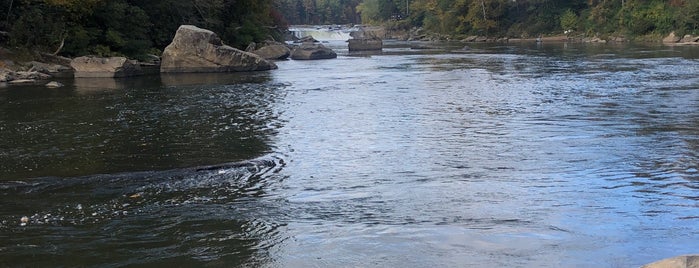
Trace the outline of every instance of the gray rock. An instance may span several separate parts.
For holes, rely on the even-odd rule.
[[[698,37],[690,35],[685,35],[679,42],[684,43],[688,43],[697,42],[695,41],[699,38]]]
[[[5,69],[0,69],[0,82],[7,82],[15,79],[15,72]]]
[[[45,86],[48,88],[59,88],[65,86],[61,83],[56,81],[52,81],[48,83]]]
[[[36,82],[36,80],[32,79],[14,79],[16,80],[9,81],[8,84],[14,84],[12,85],[23,84],[31,84]]]
[[[31,65],[30,71],[35,71],[47,74],[50,74],[63,72],[70,71],[70,67],[65,66],[57,64],[44,63],[35,61],[29,62],[30,67]]]
[[[371,28],[362,28],[358,31],[351,32],[350,36],[354,38],[348,40],[348,45],[349,51],[380,51],[383,47],[382,36],[385,36],[385,30],[381,27],[373,27]]]
[[[699,255],[682,255],[684,256],[679,256],[661,260],[659,261],[642,266],[641,268],[699,268]]]
[[[160,71],[164,73],[191,72],[225,72],[248,71],[257,71],[275,69],[278,67],[272,62],[264,59],[252,53],[239,50],[229,46],[225,45],[217,35],[211,31],[190,25],[183,25],[179,27],[171,44],[166,47],[162,55]]]
[[[383,41],[379,38],[364,38],[360,39],[348,39],[348,45],[349,51],[381,51],[383,47]]]
[[[19,71],[14,73],[14,79],[21,80],[43,80],[51,78],[52,76],[50,75],[35,71]]]
[[[410,45],[410,49],[415,50],[426,50],[435,49],[439,49],[439,47],[426,43],[411,43]]]
[[[337,54],[332,50],[326,47],[321,44],[308,43],[304,43],[292,51],[291,58],[295,60],[307,60],[330,59],[337,58]]]
[[[671,32],[668,36],[663,39],[663,43],[676,43],[680,41],[681,39],[681,37],[676,36],[675,32]]]
[[[254,50],[253,53],[265,59],[270,60],[282,60],[286,59],[291,55],[291,51],[286,45],[276,42],[267,42],[267,44],[258,49]]]
[[[106,58],[85,56],[76,58],[71,61],[71,66],[75,71],[74,75],[76,78],[89,77],[110,77],[114,78],[119,77],[126,77],[140,75],[142,74],[140,66],[134,61],[129,60],[124,57],[114,57]]]
[[[247,52],[252,52],[256,50],[257,46],[258,45],[254,42],[249,43],[245,50]]]
[[[315,39],[311,36],[306,36],[294,41],[294,43],[319,43],[319,41]]]

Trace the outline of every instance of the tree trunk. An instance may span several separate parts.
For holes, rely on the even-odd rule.
[[[9,19],[10,17],[13,4],[13,0],[10,0],[10,2],[7,15],[6,19],[6,23],[9,30]]]
[[[52,55],[55,56],[61,51],[64,46],[65,42],[66,36],[64,35],[58,48],[57,49]]]

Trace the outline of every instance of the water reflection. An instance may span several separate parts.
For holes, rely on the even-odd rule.
[[[211,81],[220,81],[204,86],[197,84],[216,77],[210,75],[182,78],[163,77],[162,83],[156,76],[128,79],[78,79],[64,89],[50,91],[44,88],[10,88],[0,92],[6,100],[0,107],[0,145],[4,149],[0,156],[0,168],[3,180],[43,176],[75,176],[89,174],[141,170],[154,170],[216,163],[254,158],[270,151],[269,138],[278,124],[276,112],[272,108],[283,85],[259,85],[269,79],[259,75],[254,77],[232,76]]]
[[[73,86],[78,94],[86,94],[97,93],[107,91],[120,90],[124,90],[136,88],[147,88],[159,85],[160,77],[156,75],[151,75],[149,76],[139,77],[135,79],[133,78],[77,78],[67,82],[67,86]]]

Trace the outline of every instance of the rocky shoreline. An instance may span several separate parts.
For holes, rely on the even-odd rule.
[[[394,29],[378,30],[383,32],[386,39],[391,39],[405,41],[440,42],[441,41],[455,41],[467,43],[496,43],[519,42],[562,42],[585,43],[624,43],[632,41],[628,38],[621,35],[613,35],[604,37],[598,36],[593,36],[577,35],[570,33],[558,35],[531,37],[524,37],[516,38],[484,36],[477,35],[465,36],[457,36],[428,32],[422,28],[415,27],[408,30],[398,30]],[[699,36],[688,35],[678,36],[673,32],[661,40],[658,39],[654,42],[662,43],[666,45],[675,46],[699,45]]]
[[[26,62],[16,62],[9,60],[12,52],[0,46],[0,64],[0,85],[44,84],[48,87],[62,87],[60,83],[50,80],[54,78],[108,77],[115,78],[164,73],[223,72],[257,71],[276,69],[274,61],[287,59],[304,60],[333,59],[337,57],[336,53],[312,38],[296,40],[294,46],[271,40],[259,44],[251,43],[245,51],[236,49],[224,44],[216,34],[208,30],[189,25],[181,25],[172,42],[163,52],[161,57],[153,56],[153,61],[141,62],[121,57],[108,57],[85,56],[72,59],[44,53],[34,53],[37,60]],[[379,26],[363,26],[360,32],[353,33],[353,38],[348,41],[349,51],[382,50],[382,39],[389,39],[413,42],[410,48],[425,49],[424,42],[456,41],[466,43],[551,42],[595,43],[625,43],[630,41],[623,36],[597,37],[574,36],[570,35],[542,36],[534,38],[514,38],[475,36],[457,37],[426,32],[423,28],[413,28],[409,30],[394,30]],[[674,46],[684,46],[699,45],[699,36],[687,35],[680,36],[673,32],[662,40],[663,45]]]
[[[277,68],[274,60],[285,60],[289,58],[300,60],[315,60],[336,58],[338,54],[313,39],[304,40],[297,45],[287,45],[270,39],[260,44],[251,43],[246,52],[229,46],[222,42],[218,35],[208,30],[189,25],[181,25],[172,42],[163,52],[162,57],[154,56],[152,61],[142,62],[121,57],[108,57],[84,56],[71,59],[48,54],[38,54],[33,56],[39,60],[24,62],[16,62],[11,60],[13,52],[0,47],[0,63],[0,86],[28,84],[43,84],[49,87],[62,87],[60,83],[50,80],[54,78],[117,78],[164,73],[240,72],[272,70]]]

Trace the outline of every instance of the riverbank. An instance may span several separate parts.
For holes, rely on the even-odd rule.
[[[652,35],[629,37],[618,34],[614,34],[602,36],[599,35],[589,36],[572,32],[564,34],[543,34],[536,36],[509,37],[503,36],[471,35],[455,35],[432,32],[421,27],[406,28],[388,24],[390,25],[374,26],[374,30],[380,33],[384,33],[385,39],[392,39],[404,41],[427,41],[431,42],[442,41],[458,41],[470,43],[477,42],[499,43],[508,42],[564,42],[587,43],[622,43],[631,42],[654,43],[661,43],[672,46],[682,46],[699,45],[699,36],[693,35],[677,35],[673,32],[666,36],[658,35]]]

